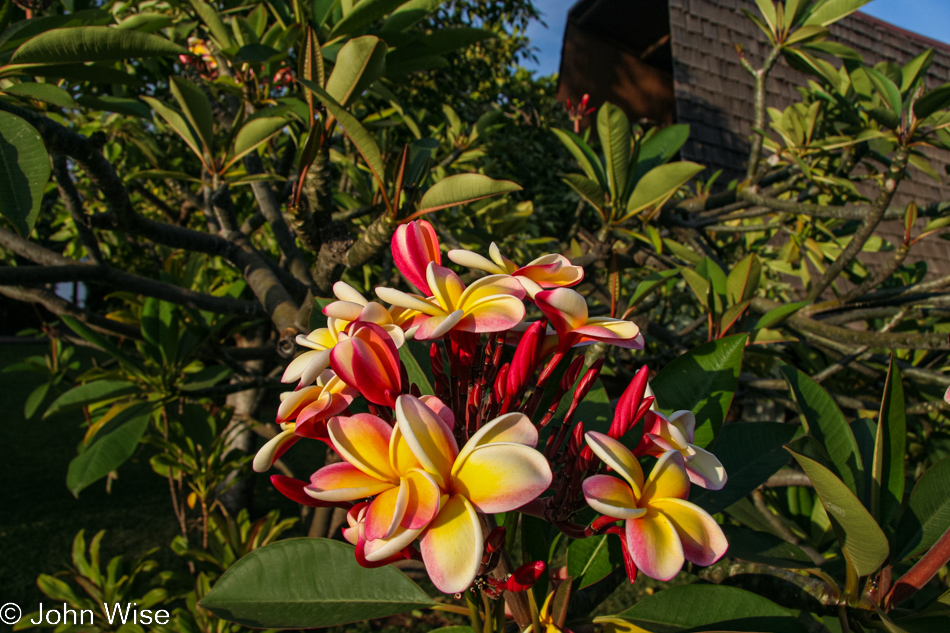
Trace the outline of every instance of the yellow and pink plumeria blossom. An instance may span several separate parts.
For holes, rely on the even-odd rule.
[[[271,439],[260,448],[251,465],[256,472],[263,472],[269,469],[284,452],[303,437],[327,441],[328,437],[325,426],[326,420],[344,411],[360,392],[345,383],[330,369],[325,369],[317,379],[315,386],[309,386],[299,390],[280,394],[281,402],[278,409],[277,420],[281,427],[281,432]]]
[[[408,294],[392,288],[378,287],[375,292],[381,299],[398,307],[419,311],[419,316],[413,318],[412,325],[417,327],[413,337],[418,340],[438,339],[453,330],[478,333],[500,332],[510,329],[522,321],[526,314],[522,300],[526,294],[521,284],[509,275],[490,275],[477,280],[467,287],[455,272],[431,261],[426,268],[426,278],[433,295],[429,298]]]
[[[657,411],[648,412],[645,419],[644,434],[641,442],[645,445],[642,453],[658,457],[667,451],[674,450],[682,454],[685,461],[685,467],[691,482],[704,488],[712,490],[721,490],[727,482],[727,475],[723,466],[715,455],[693,444],[696,422],[695,416],[691,411],[681,410],[671,413],[668,417]]]
[[[460,249],[450,250],[447,255],[450,260],[459,265],[494,274],[506,274],[511,275],[520,282],[532,300],[538,292],[546,289],[575,286],[584,279],[583,267],[572,265],[569,259],[560,254],[546,254],[521,267],[502,255],[496,243],[492,242],[489,248],[490,259],[474,252]]]
[[[545,315],[558,334],[559,344],[558,350],[562,352],[571,347],[591,344],[598,341],[630,349],[643,349],[644,340],[638,326],[632,322],[608,317],[589,317],[588,307],[583,296],[568,287],[538,292],[534,299],[538,307]]]
[[[628,552],[638,568],[652,578],[664,581],[672,579],[680,570],[686,560],[706,567],[725,555],[728,543],[719,525],[709,514],[699,507],[685,500],[689,492],[690,483],[681,453],[674,450],[663,453],[646,479],[636,458],[622,443],[604,434],[589,431],[584,437],[591,450],[623,479],[608,475],[596,475],[585,480],[581,486],[589,506],[603,515],[625,521],[624,532]]]
[[[453,433],[454,415],[437,397],[402,395],[395,401],[396,427],[370,414],[331,418],[328,426],[331,444],[345,461],[327,466],[314,473],[305,492],[322,501],[353,501],[375,496],[370,504],[351,515],[349,538],[358,540],[358,558],[373,563],[394,558],[419,537],[423,562],[436,588],[447,593],[461,592],[471,585],[481,564],[485,541],[477,513],[495,513],[513,510],[535,499],[551,485],[552,473],[546,459],[535,449],[539,434],[526,415],[514,412],[489,421],[459,450]]]
[[[314,330],[306,336],[300,335],[296,337],[297,344],[313,350],[299,355],[289,363],[281,379],[282,383],[299,381],[297,390],[309,385],[330,365],[330,352],[340,340],[340,335],[354,322],[365,322],[377,324],[389,333],[398,349],[405,343],[405,335],[400,325],[396,323],[388,310],[379,303],[367,301],[359,292],[344,282],[337,282],[333,287],[334,294],[338,300],[327,305],[322,312],[327,316],[327,327]]]
[[[403,385],[403,368],[395,343],[386,330],[377,324],[356,321],[346,331],[341,333],[339,342],[330,352],[330,363],[335,373],[347,384],[357,390],[367,400],[375,404],[393,407],[397,396],[401,393]]]

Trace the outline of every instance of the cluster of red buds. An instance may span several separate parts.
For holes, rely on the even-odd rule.
[[[581,102],[573,106],[569,98],[566,102],[566,106],[569,118],[574,123],[574,132],[579,134],[580,128],[580,121],[588,115],[594,112],[595,108],[588,106],[590,95],[586,93],[582,96]]]

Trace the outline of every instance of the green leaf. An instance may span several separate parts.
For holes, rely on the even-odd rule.
[[[165,120],[168,125],[179,135],[196,155],[203,164],[205,162],[205,158],[201,148],[201,145],[194,131],[182,114],[173,108],[152,97],[143,96],[142,99]]]
[[[44,419],[56,414],[81,408],[98,402],[136,393],[138,389],[132,382],[117,380],[99,380],[77,386],[59,396],[47,409],[43,416]]]
[[[148,33],[153,33],[166,27],[172,25],[175,19],[173,16],[159,13],[135,13],[123,19],[117,24],[117,28],[124,29],[135,30]]]
[[[889,550],[886,536],[858,498],[829,466],[830,458],[820,442],[813,437],[805,436],[789,444],[788,449],[811,480],[832,524],[846,558],[853,566],[859,576],[868,575],[876,571],[887,558]]]
[[[122,365],[125,371],[142,380],[146,379],[145,375],[140,364],[133,359],[102,335],[92,330],[77,319],[71,316],[61,315],[60,319],[68,328],[87,341],[101,349]]]
[[[854,494],[862,496],[864,488],[864,476],[862,460],[855,437],[839,408],[828,392],[805,373],[789,365],[783,365],[781,370],[792,392],[793,397],[800,409],[802,423],[807,433],[821,444],[829,454],[836,475],[842,479]]]
[[[906,433],[905,402],[901,375],[894,356],[892,355],[885,385],[878,422],[873,454],[871,499],[872,513],[881,525],[886,526],[899,508],[903,499],[905,476],[905,455]]]
[[[625,219],[645,209],[661,205],[704,168],[701,164],[683,161],[661,165],[653,169],[644,175],[637,184],[627,202]]]
[[[495,180],[485,175],[474,173],[463,173],[449,176],[432,185],[422,197],[418,204],[417,211],[411,215],[415,217],[438,210],[494,196],[521,190],[520,186],[513,182],[506,180]]]
[[[50,383],[46,382],[39,385],[30,393],[25,402],[24,407],[24,416],[26,420],[31,419],[42,404],[50,390]]]
[[[222,365],[212,365],[204,368],[196,373],[187,376],[186,380],[178,387],[183,391],[194,391],[209,388],[229,378],[233,373],[231,369]]]
[[[925,76],[933,60],[934,50],[930,47],[903,66],[901,70],[902,78],[900,89],[901,94],[906,94],[908,90],[916,84],[918,79]]]
[[[110,12],[100,9],[89,9],[62,15],[53,15],[16,22],[0,34],[0,51],[5,51],[16,47],[35,36],[54,29],[87,25],[107,25],[114,22],[114,18]]]
[[[233,63],[238,64],[248,63],[253,64],[261,64],[266,63],[270,60],[283,54],[271,46],[260,43],[251,43],[243,46],[238,49],[233,58]]]
[[[709,311],[709,295],[711,287],[709,281],[704,278],[694,270],[686,268],[682,268],[681,273],[689,286],[696,296],[704,311]]]
[[[885,105],[893,112],[897,114],[901,113],[901,99],[900,90],[894,82],[880,72],[873,68],[867,67],[865,70],[874,87],[884,100]]]
[[[658,288],[670,278],[680,273],[680,268],[652,272],[639,282],[633,294],[630,299],[630,307],[634,306],[647,296],[654,290]]]
[[[760,12],[765,19],[774,37],[778,30],[776,9],[772,0],[755,0],[758,8]]]
[[[806,25],[794,31],[785,41],[785,45],[791,45],[803,42],[810,42],[818,39],[822,39],[829,36],[830,32],[824,27],[817,25]]]
[[[600,161],[592,149],[582,138],[570,131],[555,128],[551,130],[569,151],[589,179],[596,181],[602,190],[608,186],[607,180]]]
[[[217,10],[211,5],[201,0],[190,0],[193,7],[210,32],[213,38],[217,41],[220,48],[225,49],[233,45],[230,31],[225,25],[219,16]]]
[[[918,119],[925,119],[935,112],[946,109],[950,106],[950,83],[948,83],[926,93],[914,103],[914,112]]]
[[[79,82],[88,82],[98,84],[117,84],[129,86],[141,86],[146,84],[143,80],[128,73],[107,66],[91,64],[87,65],[79,64],[49,64],[30,67],[29,73],[37,77],[51,78]]]
[[[197,133],[209,155],[214,155],[214,141],[213,130],[214,118],[210,102],[202,90],[194,83],[181,77],[170,77],[170,88],[184,115]]]
[[[759,329],[771,327],[783,321],[803,307],[811,303],[806,300],[783,305],[768,311],[759,318],[753,329]]]
[[[56,29],[37,35],[20,46],[11,58],[11,63],[17,64],[56,63],[66,60],[73,62],[104,61],[115,61],[133,58],[158,57],[188,53],[186,49],[160,36],[140,32],[100,26],[83,26],[68,28]]]
[[[287,126],[289,120],[284,117],[262,117],[250,120],[240,129],[235,137],[233,152],[228,161],[228,167],[263,144]]]
[[[772,633],[804,633],[804,629],[792,613],[763,597],[745,590],[725,585],[703,584],[693,584],[667,588],[644,599],[616,616],[648,631],[659,633],[670,633],[687,630],[708,631],[712,630],[729,631],[768,631]]]
[[[411,342],[407,341],[399,350],[399,355],[401,360],[406,367],[410,382],[418,386],[422,395],[430,395],[434,394],[434,389],[426,373],[409,347]],[[419,345],[418,354],[425,350],[425,345]]]
[[[0,112],[0,200],[4,201],[0,209],[0,213],[10,222],[21,237],[27,238],[32,231],[40,209],[43,193],[51,171],[49,157],[40,135],[35,128],[19,117],[5,112]]]
[[[254,628],[319,628],[384,617],[435,604],[419,587],[398,570],[390,566],[371,569],[359,567],[351,545],[327,539],[307,538],[283,540],[255,550],[240,559],[225,572],[199,605],[221,618]]]
[[[76,102],[68,92],[57,86],[50,84],[30,82],[26,82],[13,85],[3,90],[4,93],[14,95],[19,97],[41,101],[64,108],[72,108],[76,107]]]
[[[632,177],[632,184],[638,183],[642,176],[654,168],[666,163],[674,157],[688,139],[690,131],[689,124],[675,124],[661,129],[648,138],[644,139],[640,146],[636,168]]]
[[[146,119],[151,118],[151,112],[150,108],[140,101],[136,99],[120,97],[116,97],[108,95],[97,96],[89,95],[83,95],[78,100],[79,104],[87,108],[94,110],[100,110],[122,114]]]
[[[950,526],[950,497],[947,493],[950,488],[950,458],[944,458],[930,467],[919,480],[911,493],[908,505],[905,509],[898,526],[895,539],[895,545],[899,546],[900,554],[893,558],[894,563],[915,556],[928,550]]]
[[[152,403],[140,402],[125,409],[119,413],[101,430],[97,433],[92,443],[69,464],[66,483],[73,495],[77,497],[81,490],[115,470],[133,454],[151,419]]]
[[[374,22],[404,4],[407,0],[362,0],[341,20],[333,27],[330,33],[331,39],[341,35],[351,35]]]
[[[727,290],[727,296],[731,306],[754,297],[758,289],[761,272],[761,264],[755,254],[749,254],[733,267],[728,276],[726,284]]]
[[[353,115],[348,112],[330,95],[323,88],[308,80],[298,78],[299,82],[311,91],[324,105],[331,114],[335,117],[366,163],[380,187],[385,187],[384,170],[381,153],[374,138]]]
[[[696,429],[694,444],[705,448],[719,432],[731,404],[738,381],[747,335],[740,334],[719,339],[702,345],[676,359],[660,372],[650,383],[656,398],[657,406],[666,413],[676,410],[692,410],[699,424]]]
[[[595,583],[607,576],[614,568],[623,563],[623,556],[619,539],[612,538],[608,535],[601,535],[572,541],[567,550],[567,574],[575,579],[575,591]]]
[[[603,215],[605,215],[606,198],[606,194],[596,181],[578,174],[566,174],[562,180],[569,186],[583,199],[590,204]]]
[[[348,41],[338,52],[333,70],[327,80],[326,91],[343,106],[357,98],[385,72],[387,49],[386,43],[374,36],[364,36]]]
[[[725,469],[728,479],[723,489],[715,491],[693,486],[689,500],[710,513],[721,512],[759,487],[790,460],[784,446],[796,435],[796,428],[789,424],[766,422],[752,422],[739,424],[729,424],[722,427],[717,436],[715,442],[709,449],[719,460]]]
[[[728,556],[752,562],[788,569],[812,568],[816,566],[806,553],[797,546],[782,539],[772,534],[726,524],[721,526],[729,544]]]
[[[631,131],[629,120],[620,108],[606,101],[597,113],[597,131],[605,157],[607,186],[613,200],[617,200],[620,194],[625,190],[628,168],[631,152]]]
[[[805,25],[817,24],[823,26],[827,26],[856,11],[869,2],[871,0],[826,0],[823,2],[818,2],[813,5],[814,7],[810,14],[804,22]]]
[[[421,21],[427,15],[436,9],[445,0],[410,0],[402,5],[398,10],[393,11],[386,21],[381,29],[382,33],[394,33],[403,32]]]

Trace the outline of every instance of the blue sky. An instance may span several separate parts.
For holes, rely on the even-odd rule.
[[[950,43],[950,0],[873,0],[861,10],[866,13],[911,31],[922,34],[939,41]],[[577,0],[537,0],[536,5],[542,12],[547,29],[536,22],[531,24],[528,30],[528,34],[537,50],[538,64],[526,62],[527,67],[544,75],[557,72],[567,11]]]

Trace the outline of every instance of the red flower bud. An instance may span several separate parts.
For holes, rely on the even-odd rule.
[[[508,373],[506,394],[513,398],[526,384],[529,378],[535,371],[540,361],[540,356],[545,337],[547,322],[543,319],[530,325],[523,335],[514,353]]]
[[[502,525],[492,530],[486,539],[486,550],[489,554],[499,550],[504,546],[506,538],[506,530]]]
[[[641,403],[646,390],[649,371],[648,366],[643,366],[638,371],[622,395],[617,405],[612,423],[607,435],[614,439],[619,439],[623,434],[632,424],[637,415]]]
[[[527,590],[537,582],[546,570],[546,564],[542,561],[534,561],[536,562],[527,563],[518,568],[506,582],[505,589],[512,592],[519,592]]]

